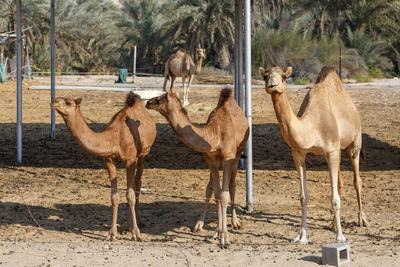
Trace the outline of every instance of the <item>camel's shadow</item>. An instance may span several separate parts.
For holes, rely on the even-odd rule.
[[[10,225],[15,225],[30,226],[47,230],[76,234],[92,239],[105,240],[111,225],[112,207],[98,204],[57,204],[52,208],[47,208],[42,206],[26,205],[15,202],[0,202],[0,227]],[[203,202],[187,202],[157,201],[150,203],[141,203],[139,208],[143,225],[140,228],[141,233],[148,234],[153,241],[157,241],[159,239],[172,240],[177,237],[182,238],[201,240],[205,241],[204,234],[214,234],[215,227],[218,220],[216,205],[210,205],[206,216],[203,233],[192,233],[191,230],[194,225],[203,206]],[[248,214],[239,206],[237,210],[239,216],[248,216],[252,222],[262,222],[266,229],[273,229],[275,224],[273,221],[277,219],[281,220],[288,229],[300,221],[299,216],[288,214],[278,214],[257,212],[257,213]],[[119,205],[118,225],[125,225],[128,219],[128,207],[125,202]],[[321,227],[329,223],[322,219],[309,217],[310,221],[314,220],[317,222],[309,224],[311,228],[316,227]],[[261,234],[246,229],[234,230],[230,228],[235,234],[257,236]],[[289,241],[291,240],[287,238],[280,238]],[[230,207],[227,214],[231,214]],[[119,231],[123,228],[119,226]],[[262,230],[263,234],[267,230]],[[128,234],[126,238],[130,238]]]
[[[102,157],[94,156],[83,150],[74,139],[64,124],[57,124],[56,141],[49,140],[50,125],[43,123],[23,124],[23,159],[22,166],[43,167],[80,168],[105,169]],[[186,147],[176,136],[169,124],[159,123],[157,127],[157,136],[146,162],[145,168],[182,169],[207,169],[202,153],[196,152]],[[281,135],[278,124],[268,123],[270,124],[253,124],[253,169],[266,170],[295,170],[289,146],[285,143]],[[367,163],[360,166],[361,171],[378,170],[400,170],[400,148],[363,134],[363,142],[367,157]],[[2,149],[0,153],[0,167],[15,166],[16,150],[15,123],[2,123],[0,127],[0,145]],[[308,170],[327,170],[327,165],[325,159],[308,156],[306,164]],[[342,158],[342,170],[351,170],[350,164],[344,152]],[[90,128],[96,131],[103,131],[108,124],[89,124]]]

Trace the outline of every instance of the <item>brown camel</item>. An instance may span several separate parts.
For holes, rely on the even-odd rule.
[[[304,99],[297,116],[293,112],[289,103],[286,91],[286,81],[293,69],[289,66],[284,72],[279,66],[266,70],[260,67],[260,71],[264,78],[267,93],[271,94],[272,99],[282,135],[287,144],[292,148],[292,156],[298,173],[300,177],[300,201],[302,209],[302,219],[299,233],[292,241],[307,245],[307,228],[306,221],[308,198],[309,200],[306,184],[305,158],[307,153],[325,157],[327,161],[331,183],[331,200],[337,233],[336,242],[344,242],[345,238],[342,232],[340,220],[340,199],[342,184],[340,170],[341,150],[345,149],[350,160],[354,174],[354,183],[357,194],[359,213],[359,224],[367,226],[367,220],[362,209],[361,194],[361,179],[359,173],[359,159],[362,141],[361,132],[361,122],[356,108],[351,98],[344,88],[336,72],[333,67],[323,67],[314,86],[310,90]]]
[[[98,133],[91,130],[85,122],[80,110],[81,98],[56,98],[52,101],[51,105],[63,118],[72,135],[80,145],[91,154],[104,157],[104,161],[111,181],[111,201],[113,208],[113,212],[112,225],[107,239],[112,241],[117,236],[117,218],[119,199],[119,195],[117,186],[117,182],[115,161],[119,159],[125,166],[127,174],[127,188],[126,197],[129,205],[130,217],[130,229],[133,240],[141,240],[140,233],[137,222],[140,222],[138,209],[141,184],[141,178],[144,166],[145,160],[156,137],[156,129],[155,124],[147,111],[142,104],[139,95],[130,92],[127,96],[124,108],[114,115],[109,123],[108,127],[102,132]]]
[[[219,237],[221,246],[226,246],[229,244],[226,219],[226,212],[230,194],[232,209],[232,226],[235,228],[241,227],[237,219],[234,201],[236,186],[235,179],[237,171],[238,162],[248,137],[249,133],[249,127],[247,119],[232,96],[232,91],[229,89],[223,89],[220,94],[218,105],[210,114],[207,123],[204,127],[195,126],[189,120],[186,112],[182,107],[181,103],[177,94],[173,93],[167,93],[161,96],[151,99],[147,102],[146,107],[160,112],[168,121],[178,137],[185,145],[194,150],[203,153],[207,165],[210,170],[210,179],[206,191],[206,204],[194,229],[198,231],[202,229],[207,206],[213,192],[218,206],[218,224],[215,237]],[[221,190],[219,179],[219,168],[222,162],[223,173],[222,188]]]
[[[184,104],[185,106],[189,104],[188,97],[190,86],[194,78],[194,76],[199,74],[201,70],[203,61],[205,57],[206,50],[199,47],[196,50],[197,63],[195,65],[190,55],[186,53],[184,49],[180,49],[174,54],[170,56],[165,65],[164,83],[163,88],[165,92],[167,81],[171,76],[171,81],[170,92],[173,92],[174,83],[176,77],[182,77],[182,81],[184,94]],[[185,84],[186,78],[188,78],[188,82],[189,83]]]

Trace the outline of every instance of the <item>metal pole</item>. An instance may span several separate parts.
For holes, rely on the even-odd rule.
[[[51,51],[51,102],[55,97],[55,0],[51,0],[51,6],[50,25],[50,29],[51,45],[50,43]],[[55,140],[55,110],[51,109],[51,132],[50,136],[51,140]]]
[[[341,45],[339,45],[339,76],[341,80],[342,78],[342,52]]]
[[[238,97],[239,101],[238,103],[241,109],[243,110],[243,0],[238,0],[239,9],[240,15],[238,18],[238,24],[240,25],[240,29],[238,32],[238,63],[239,67],[238,72],[238,89],[239,87],[238,93]]]
[[[251,85],[251,27],[250,23],[251,9],[250,0],[244,0],[244,14],[245,50],[245,54],[244,58],[245,62],[245,91],[246,89],[245,98],[245,112],[248,120],[249,126],[249,136],[247,144],[245,149],[247,157],[246,158],[246,208],[248,212],[252,212],[253,208],[252,187],[252,148],[252,120]]]
[[[234,28],[235,26],[234,39],[235,37],[234,46],[234,96],[237,103],[239,104],[239,100],[238,96],[239,92],[238,78],[239,78],[238,72],[239,68],[239,31],[241,31],[241,28],[239,22],[240,11],[241,7],[239,1],[240,3],[240,0],[236,0],[235,3]]]
[[[17,26],[17,80],[17,134],[17,163],[22,163],[22,93],[21,70],[21,0],[16,0]]]
[[[137,51],[137,47],[135,44],[134,48],[134,52],[133,65],[133,82],[135,82],[136,68],[136,59]]]

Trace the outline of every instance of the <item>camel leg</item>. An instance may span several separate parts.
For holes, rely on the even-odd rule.
[[[354,157],[351,155],[354,155],[352,149],[353,148],[350,148],[345,150],[350,160],[352,166],[354,177],[354,186],[357,194],[357,198],[359,211],[359,222],[360,226],[368,226],[368,223],[364,212],[362,208],[361,194],[362,186],[362,181],[359,174],[359,160],[360,152],[359,150],[356,152]]]
[[[136,162],[130,162],[125,164],[126,168],[127,176],[127,190],[126,197],[129,207],[129,209],[131,217],[131,227],[132,239],[135,240],[142,240],[140,235],[140,231],[137,225],[135,209],[135,204],[136,200],[135,193],[135,185],[136,181],[135,180],[135,176]]]
[[[187,106],[188,105],[187,98],[187,90],[186,81],[186,77],[182,76],[182,83],[184,95],[184,106]]]
[[[138,160],[135,178],[135,200],[136,198],[135,207],[136,219],[139,226],[142,227],[143,225],[139,211],[139,200],[141,189],[141,178],[144,168],[146,157],[142,157],[138,159]]]
[[[188,104],[189,106],[188,94],[189,96],[190,87],[193,80],[194,79],[194,75],[190,75],[189,78],[188,83],[186,87],[186,90],[184,92],[184,98],[187,106]]]
[[[113,211],[112,219],[112,223],[107,240],[112,241],[116,238],[117,234],[117,218],[118,214],[119,196],[117,185],[116,169],[115,164],[113,160],[109,158],[104,158],[104,162],[108,172],[110,178],[111,184],[111,200]]]
[[[173,93],[174,85],[176,77],[173,75],[171,75],[171,79],[170,92]]]
[[[204,221],[207,210],[209,205],[209,201],[213,193],[214,181],[215,177],[219,182],[219,178],[218,169],[210,169],[210,179],[207,185],[206,191],[206,195],[205,204],[197,222],[193,230],[195,232],[201,232],[203,229]]]
[[[230,159],[223,162],[223,176],[222,187],[220,195],[220,199],[221,199],[220,203],[221,209],[221,213],[222,217],[218,219],[220,223],[221,221],[222,227],[220,234],[219,232],[220,246],[225,247],[226,247],[230,244],[229,239],[227,228],[227,208],[229,201],[229,186],[232,174],[232,169],[235,162],[236,162],[235,159]]]
[[[300,202],[302,209],[302,216],[300,228],[299,233],[293,240],[294,243],[308,244],[307,235],[307,209],[309,197],[306,182],[305,154],[303,154],[298,151],[292,150],[292,156],[298,173],[300,178]]]
[[[236,230],[242,228],[242,225],[241,225],[239,220],[238,220],[236,212],[236,208],[234,198],[235,200],[236,184],[236,177],[238,164],[241,154],[239,154],[235,160],[235,162],[232,169],[231,179],[229,185],[229,189],[231,201],[232,219],[232,228]]]
[[[330,152],[327,156],[328,167],[331,180],[331,199],[332,207],[334,211],[336,222],[336,227],[337,231],[336,240],[338,242],[345,242],[345,238],[342,232],[342,230],[340,220],[340,198],[338,192],[338,173],[340,165],[340,161],[339,163],[340,158],[339,153],[340,155],[340,150]]]
[[[167,82],[168,80],[168,76],[166,76],[168,75],[164,76],[164,82],[163,87],[163,91],[167,92],[166,89]]]
[[[340,199],[342,196],[343,180],[341,176],[341,173],[340,168],[339,166],[338,175],[338,192]],[[329,227],[335,231],[337,230],[336,227],[336,220],[334,215],[333,218],[333,219]],[[340,167],[341,157],[341,151],[339,154],[339,165]]]

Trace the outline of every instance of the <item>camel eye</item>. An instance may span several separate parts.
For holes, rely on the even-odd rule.
[[[71,106],[73,104],[69,101],[66,101],[66,105]]]

